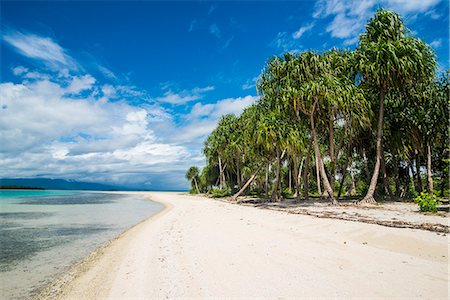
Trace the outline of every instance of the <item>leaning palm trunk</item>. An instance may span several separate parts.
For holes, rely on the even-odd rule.
[[[334,197],[334,194],[331,186],[328,179],[323,162],[321,158],[320,151],[319,149],[317,136],[314,123],[314,116],[315,104],[316,106],[318,100],[316,99],[314,105],[313,103],[313,108],[310,114],[310,118],[311,132],[312,132],[314,145],[315,153],[319,167],[319,169],[322,179],[324,187],[328,194],[330,200],[333,205],[338,205],[338,203]]]
[[[195,177],[193,178],[197,192],[198,195],[200,192],[199,190],[197,181]]]
[[[431,147],[429,141],[427,141],[427,184],[428,192],[431,194],[433,194],[433,187],[432,168],[432,154]]]
[[[382,88],[380,92],[379,103],[380,101],[379,115],[377,127],[377,133],[376,154],[376,158],[374,170],[366,196],[357,203],[359,204],[376,204],[374,197],[375,187],[376,189],[378,179],[381,160],[382,150],[383,127],[384,111],[384,89]]]
[[[319,195],[322,196],[323,193],[322,193],[320,180],[319,159],[317,156],[317,152],[315,150],[315,158],[316,174],[316,178],[317,190]]]
[[[237,197],[239,197],[249,186],[257,176],[258,173],[261,167],[262,166],[258,166],[257,170],[252,175],[242,188],[234,195],[232,196],[232,200],[235,201],[236,201]]]

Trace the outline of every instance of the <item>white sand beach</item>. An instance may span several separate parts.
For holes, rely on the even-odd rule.
[[[76,269],[75,276],[64,281],[46,291],[40,298],[79,299],[229,298],[337,298],[341,299],[358,298],[449,299],[448,235],[434,233],[429,231],[387,227],[371,224],[315,217],[235,205],[205,198],[174,193],[150,192],[148,197],[167,206],[164,211],[132,228]]]

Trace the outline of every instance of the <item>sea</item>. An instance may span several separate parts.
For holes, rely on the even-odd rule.
[[[87,191],[45,190],[0,190],[0,299],[29,299],[41,289],[63,274],[75,263],[81,260],[97,248],[119,235],[134,225],[157,213],[164,208],[161,204],[145,199],[143,195],[134,194]]]

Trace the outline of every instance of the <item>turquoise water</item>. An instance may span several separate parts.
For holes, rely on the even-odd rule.
[[[0,299],[19,299],[28,298],[40,288],[66,270],[75,262],[86,256],[96,248],[136,224],[161,210],[162,205],[145,199],[139,195],[84,191],[19,190],[0,190]]]
[[[12,200],[16,199],[20,197],[31,197],[52,196],[59,196],[72,195],[77,193],[77,191],[55,190],[1,190],[0,188],[0,200],[6,200],[4,201]]]

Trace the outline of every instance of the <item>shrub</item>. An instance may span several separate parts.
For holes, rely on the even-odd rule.
[[[421,193],[415,200],[415,202],[419,205],[420,209],[420,211],[425,212],[437,212],[437,207],[440,203],[435,195],[431,195],[426,192],[421,192]]]
[[[287,199],[288,198],[293,198],[293,194],[291,190],[289,188],[285,188],[282,190],[282,194],[283,198]]]
[[[231,191],[229,188],[221,188],[223,189],[217,188],[213,188],[211,191],[211,196],[214,198],[220,198],[225,197],[230,195]]]

